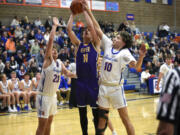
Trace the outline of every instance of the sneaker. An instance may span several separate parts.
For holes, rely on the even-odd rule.
[[[32,110],[31,106],[28,106],[28,110],[32,111],[30,110]]]
[[[116,131],[114,131],[113,130],[112,135],[117,135]]]
[[[15,112],[17,112],[17,109],[15,108],[12,110]]]
[[[8,110],[9,113],[13,113],[14,111],[14,109],[13,111],[10,107]]]
[[[59,106],[62,106],[63,104],[62,100],[59,104]]]
[[[20,112],[20,106],[17,106],[17,111]]]
[[[29,109],[27,104],[24,108],[25,111],[28,111]]]

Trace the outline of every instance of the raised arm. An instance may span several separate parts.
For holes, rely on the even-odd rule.
[[[74,74],[68,70],[66,68],[62,62],[62,73],[66,76],[72,78],[76,78],[76,74]]]
[[[87,23],[87,26],[90,27],[90,31],[93,39],[93,41],[96,46],[100,46],[100,41],[98,36],[97,35],[94,27],[91,19],[86,11],[83,12]]]
[[[72,43],[73,44],[77,46],[81,45],[80,44],[80,41],[76,36],[74,32],[72,31],[73,23],[73,18],[74,18],[73,14],[71,14],[69,20],[67,24],[67,29],[68,35]]]
[[[86,0],[84,0],[83,3],[84,10],[87,11],[88,14],[91,19],[94,26],[96,32],[99,38],[102,39],[103,33],[97,21],[89,8]]]
[[[52,62],[53,59],[52,54],[53,44],[54,38],[56,31],[58,25],[59,27],[59,21],[55,16],[53,19],[53,24],[49,39],[49,42],[48,42],[45,54],[43,68],[47,68]]]

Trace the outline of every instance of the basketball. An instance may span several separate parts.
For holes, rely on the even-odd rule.
[[[70,6],[70,8],[73,14],[76,15],[74,14],[79,14],[83,12],[83,6],[81,2],[83,1],[81,0],[73,0]]]

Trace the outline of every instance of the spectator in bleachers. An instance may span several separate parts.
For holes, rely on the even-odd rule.
[[[14,43],[13,38],[14,37],[11,37],[7,40],[6,45],[6,49],[8,53],[9,56],[14,55],[16,51],[15,41]]]
[[[17,61],[15,60],[14,56],[11,56],[10,61],[10,68],[14,71],[16,71],[18,67]]]
[[[62,104],[63,106],[63,98],[61,94],[63,94],[61,93],[65,94],[66,98],[65,96],[64,103],[67,104],[69,103],[70,91],[70,87],[69,86],[71,82],[70,83],[70,78],[68,78],[63,75],[61,75],[61,81],[59,86],[59,90],[57,92],[57,98],[59,102],[60,107]]]
[[[22,64],[17,72],[18,77],[21,81],[23,79],[26,72],[26,70],[25,70],[23,65]]]
[[[12,69],[10,66],[10,61],[6,61],[5,65],[4,72],[8,79],[10,78],[10,75],[13,70]]]
[[[34,20],[34,25],[37,27],[39,27],[42,23],[40,19],[40,17],[37,17],[35,21]]]
[[[44,35],[45,44],[47,44],[48,43],[50,34],[49,31],[46,31]]]
[[[7,32],[4,31],[2,34],[1,40],[3,41],[4,45],[5,45],[8,39],[8,35]]]
[[[14,32],[15,34],[15,39],[17,40],[18,39],[22,39],[23,38],[23,34],[21,29],[22,28],[18,26],[18,28],[17,26]]]
[[[20,49],[18,52],[17,50],[17,55],[15,57],[16,62],[17,61],[19,67],[23,64],[24,56],[22,55],[22,51]]]
[[[8,99],[7,97],[8,101],[8,112],[17,112],[17,110],[15,106],[15,98],[13,93],[11,92],[10,87],[7,80],[6,74],[2,74],[0,78],[1,79],[0,84],[0,93],[3,94],[8,95]],[[11,105],[11,103],[13,107],[12,109],[10,105]],[[12,100],[12,104],[11,102]]]
[[[30,100],[32,96],[35,102],[36,98],[36,92],[34,91],[32,91],[32,81],[30,79],[30,75],[31,74],[27,73],[24,75],[24,79],[22,80],[21,80],[23,92],[24,90],[26,92],[27,98],[28,110],[31,110],[32,109],[30,104]]]
[[[58,59],[59,59],[64,62],[65,61],[68,59],[68,54],[66,53],[64,48],[63,47],[60,51],[59,56],[58,54]]]
[[[125,21],[119,25],[118,31],[128,31],[126,32],[131,33],[131,29],[130,29],[128,21]]]
[[[176,56],[174,60],[174,67],[178,67],[178,63],[180,63],[180,49],[176,52]]]
[[[26,47],[24,46],[24,42],[25,41],[21,40],[16,44],[16,50],[17,52],[20,51],[24,53],[26,53]]]
[[[12,71],[11,74],[11,79],[8,80],[10,87],[10,88],[14,95],[16,99],[17,105],[17,110],[19,113],[20,109],[20,98],[22,97],[25,104],[25,106],[27,106],[27,97],[25,92],[23,90],[22,92],[21,85],[21,84],[19,80],[16,76],[16,72],[14,71]],[[26,109],[27,107],[24,108]]]
[[[131,21],[131,23],[130,27],[131,31],[135,34],[137,33],[137,29],[134,21]]]
[[[26,33],[28,35],[31,31],[30,32],[30,27],[31,26],[27,25],[24,30],[23,33]]]
[[[15,16],[11,23],[11,26],[15,27],[19,26],[19,21],[17,16]]]
[[[148,56],[152,62],[153,58],[153,57],[155,53],[153,49],[152,50],[152,45],[150,45],[148,51],[147,49],[147,54],[145,55],[149,55]]]
[[[51,16],[49,16],[45,23],[45,28],[48,29],[49,27],[49,31],[52,27],[52,20]]]
[[[36,59],[38,67],[42,68],[43,63],[44,59],[44,50],[42,49],[41,48],[38,54],[37,53]]]
[[[5,46],[2,40],[0,40],[0,58],[2,54],[5,50]]]
[[[34,43],[31,47],[31,50],[30,51],[31,55],[37,55],[39,53],[40,49],[39,44],[37,40],[36,39]]]
[[[0,74],[4,72],[5,65],[4,64],[2,61],[2,58],[0,56]]]
[[[79,28],[84,27],[84,23],[82,22],[80,18],[79,18],[77,22],[76,23],[76,27]]]
[[[11,37],[15,37],[14,28],[12,27],[10,27],[10,30],[8,32],[8,36]]]
[[[24,29],[25,28],[30,24],[29,20],[27,16],[23,16],[25,17],[21,20],[21,25]]]
[[[141,74],[141,83],[146,83],[148,90],[149,93],[149,80],[148,80],[151,75],[149,72],[149,69],[147,67]]]
[[[44,38],[42,34],[40,29],[38,29],[38,33],[36,35],[35,33],[35,38],[38,42],[39,44],[43,44],[44,42]]]
[[[6,60],[9,60],[9,58],[7,54],[7,50],[6,52],[5,50],[1,56],[3,63],[6,63]]]
[[[34,30],[30,30],[32,31],[28,34],[27,38],[30,44],[32,45],[34,43],[35,39],[35,37]]]

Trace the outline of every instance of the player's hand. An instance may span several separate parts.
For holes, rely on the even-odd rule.
[[[53,18],[53,24],[56,26],[60,26],[58,18],[54,17]]]
[[[158,84],[156,87],[157,91],[161,90],[160,89]]]
[[[81,2],[83,6],[84,11],[90,10],[89,9],[89,8],[87,0],[82,0]]]
[[[139,52],[140,57],[145,57],[146,56],[146,52],[147,52],[145,44],[141,44],[141,46]]]

